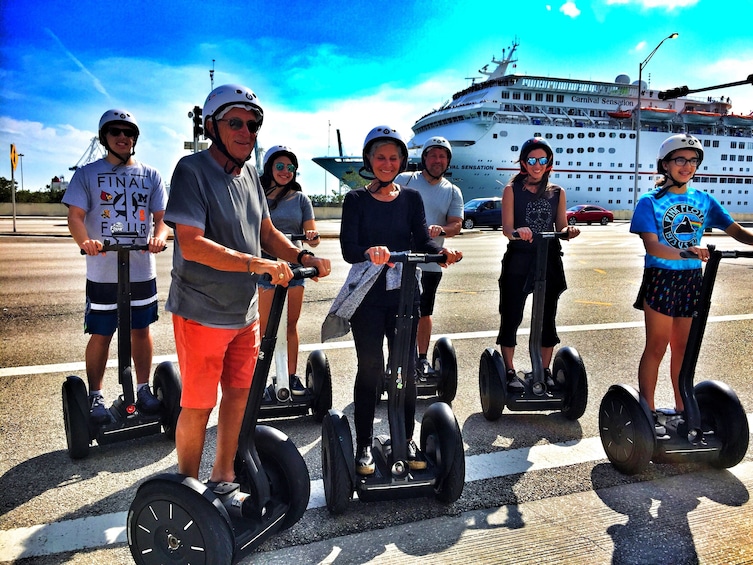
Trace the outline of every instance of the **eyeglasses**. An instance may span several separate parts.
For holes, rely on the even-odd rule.
[[[244,121],[242,119],[236,117],[228,119],[218,119],[217,122],[227,122],[230,129],[236,131],[241,129],[244,125]],[[253,134],[257,133],[261,125],[260,123],[254,120],[245,121],[245,125],[250,133]]]
[[[279,162],[275,164],[275,168],[276,170],[281,172],[287,168],[287,172],[294,173],[296,170],[296,166],[293,164],[287,164],[287,165],[281,162]]]
[[[137,134],[135,130],[131,128],[120,128],[111,126],[107,130],[108,134],[113,137],[117,137],[121,134],[125,135],[126,137],[131,138],[135,137]]]
[[[543,166],[548,164],[549,162],[549,158],[547,157],[533,158],[535,157],[528,157],[526,160],[527,164],[532,166],[536,164],[537,163]]]
[[[676,157],[668,160],[674,162],[676,165],[681,167],[687,164],[689,164],[694,167],[696,167],[700,164],[701,160],[697,157],[689,159],[682,157]]]

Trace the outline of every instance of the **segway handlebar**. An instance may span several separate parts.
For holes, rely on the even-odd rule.
[[[315,277],[319,275],[319,271],[317,267],[300,267],[292,268],[292,264],[291,266],[293,274],[292,280],[297,280],[311,278]],[[270,282],[272,279],[270,275],[265,273],[260,275],[260,279]]]
[[[540,237],[544,239],[568,239],[568,233],[559,231],[555,231],[553,232],[542,232],[534,233],[534,237]],[[512,239],[520,239],[519,235],[517,230],[512,232]]]
[[[444,254],[433,254],[404,251],[402,252],[390,252],[390,262],[395,263],[401,262],[402,263],[445,263],[448,257]]]
[[[127,250],[128,251],[145,251],[149,249],[149,244],[138,244],[133,242],[125,243],[118,242],[117,237],[114,243],[107,239],[103,240],[103,246],[99,251],[99,253],[103,253],[113,251]],[[117,236],[122,237],[132,238],[141,237],[135,232],[123,232]],[[85,255],[87,254],[85,250],[80,249],[80,254]],[[162,251],[168,248],[166,244],[162,249]]]
[[[743,250],[716,250],[712,244],[708,246],[710,252],[719,254],[721,258],[753,258],[753,251]],[[679,252],[682,258],[692,259],[696,259],[697,255],[691,251],[683,250]]]
[[[289,239],[291,241],[310,241],[317,240],[321,237],[317,234],[314,238],[311,239],[307,239],[306,234],[292,234],[284,233],[285,237]]]

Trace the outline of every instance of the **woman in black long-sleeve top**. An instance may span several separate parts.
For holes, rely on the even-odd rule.
[[[350,191],[346,196],[343,205],[340,241],[344,259],[352,264],[368,260],[377,265],[386,265],[390,252],[409,251],[447,254],[449,265],[460,259],[461,253],[438,247],[429,236],[421,197],[418,192],[392,183],[396,176],[407,167],[407,147],[398,132],[386,126],[380,126],[373,129],[366,138],[363,153],[365,170],[376,178],[365,188]],[[386,335],[391,351],[400,291],[387,289],[387,273],[390,268],[384,268],[350,319],[357,354],[358,366],[354,390],[354,416],[356,432],[356,472],[362,475],[372,474],[376,467],[371,452],[373,424],[377,396],[384,374],[383,342]],[[418,456],[416,444],[412,440],[416,399],[415,376],[415,356],[411,356],[407,374],[407,384],[405,400],[405,418],[408,443],[408,464],[413,469],[425,468],[426,461]],[[410,351],[414,351],[419,298],[416,293]]]

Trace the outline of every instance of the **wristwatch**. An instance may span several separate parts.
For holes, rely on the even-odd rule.
[[[311,251],[304,249],[298,253],[296,261],[297,263],[302,265],[302,260],[303,256],[308,255],[314,257],[315,255]]]

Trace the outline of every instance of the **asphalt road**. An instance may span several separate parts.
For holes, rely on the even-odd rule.
[[[481,413],[477,377],[480,352],[493,344],[496,336],[499,263],[505,244],[500,232],[474,230],[455,238],[451,244],[464,252],[464,260],[444,273],[434,320],[434,334],[451,336],[458,357],[460,390],[452,408],[462,429],[468,470],[463,496],[449,507],[429,499],[364,504],[354,500],[342,516],[332,518],[321,504],[320,428],[311,417],[278,419],[271,423],[290,436],[303,454],[312,480],[312,502],[300,523],[264,543],[246,562],[313,563],[513,562],[632,563],[752,563],[753,549],[749,534],[753,520],[749,493],[753,483],[753,450],[731,471],[716,471],[697,466],[652,465],[637,477],[622,476],[606,460],[598,439],[597,406],[611,383],[634,383],[643,340],[642,314],[631,306],[641,280],[642,246],[622,222],[605,226],[582,226],[582,237],[564,244],[569,289],[562,297],[558,319],[562,344],[576,347],[588,373],[589,404],[584,417],[573,423],[556,413],[506,413],[496,422],[487,422]],[[140,482],[156,473],[176,470],[174,446],[161,436],[91,449],[88,458],[73,462],[67,454],[59,388],[67,373],[83,375],[81,361],[86,339],[82,332],[84,262],[71,240],[63,237],[0,237],[0,469],[0,560],[24,563],[131,563],[123,532],[124,516]],[[753,409],[753,359],[749,347],[753,331],[753,260],[723,262],[697,374],[726,382],[736,391],[749,415]],[[335,380],[334,406],[352,416],[352,388],[356,357],[348,337],[323,345],[318,342],[321,322],[347,273],[336,239],[325,238],[316,253],[333,258],[333,275],[307,286],[301,332],[300,372],[310,350],[324,348]],[[156,359],[173,358],[174,348],[169,315],[164,312],[154,327]],[[158,291],[163,305],[169,287],[170,251],[158,256]],[[527,324],[524,320],[515,361],[519,368],[527,367]],[[665,364],[656,400],[661,406],[673,405]],[[216,418],[212,418],[202,473],[206,479],[214,449]],[[105,382],[108,400],[117,395],[117,378],[112,367]],[[705,242],[736,249],[735,241],[714,233]],[[386,431],[386,407],[378,408],[376,430]],[[417,420],[431,400],[419,400]]]

